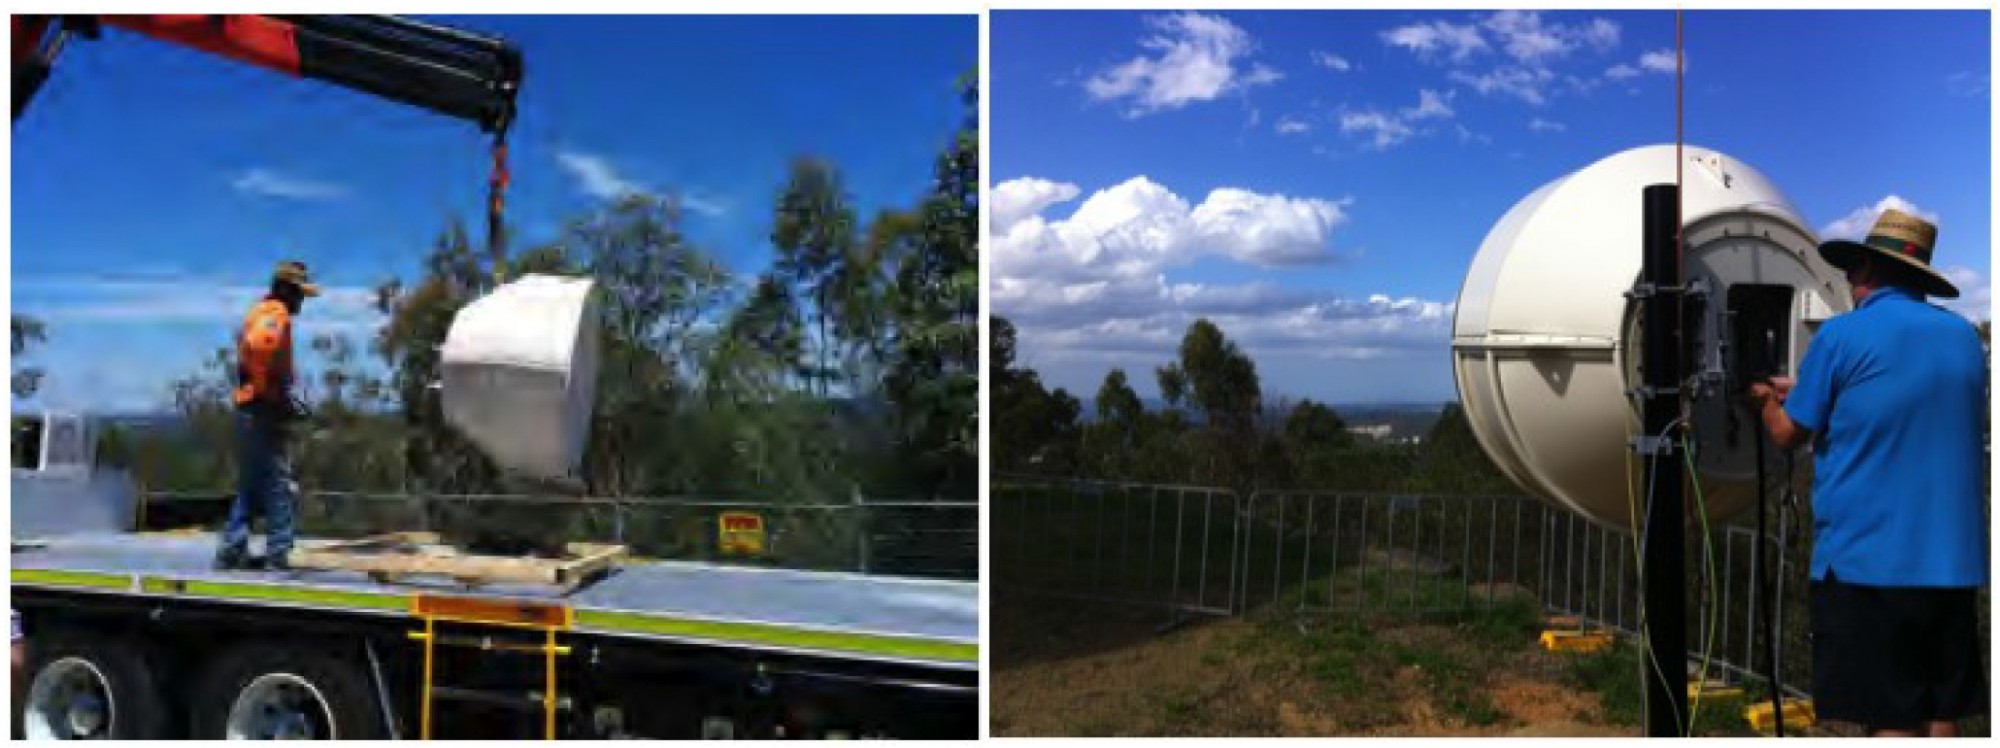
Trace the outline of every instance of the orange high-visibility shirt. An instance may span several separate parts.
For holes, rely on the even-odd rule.
[[[246,317],[237,341],[238,375],[234,401],[239,406],[260,400],[283,403],[292,381],[292,339],[289,312],[283,302],[273,299],[264,299],[254,306]]]

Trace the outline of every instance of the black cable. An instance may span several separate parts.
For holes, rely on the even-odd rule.
[[[1776,737],[1785,737],[1781,690],[1778,678],[1778,646],[1774,609],[1781,603],[1772,592],[1770,578],[1773,573],[1768,564],[1770,545],[1767,527],[1769,485],[1767,481],[1765,444],[1768,432],[1762,413],[1763,405],[1760,401],[1754,418],[1756,429],[1755,447],[1757,511],[1756,530],[1756,554],[1758,571],[1754,580],[1756,587],[1755,596],[1766,603],[1761,627],[1766,637],[1767,660],[1766,677],[1770,689]],[[1770,331],[1766,329],[1767,364],[1776,364],[1775,344]]]

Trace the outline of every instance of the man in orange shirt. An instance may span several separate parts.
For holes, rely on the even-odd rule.
[[[292,320],[300,311],[305,298],[318,295],[318,287],[310,282],[305,263],[288,259],[277,266],[267,295],[250,310],[237,337],[237,386],[234,393],[239,461],[238,492],[235,497],[215,560],[217,569],[269,568],[275,570],[289,569],[287,558],[294,539],[294,485],[285,452],[287,424],[304,415],[304,406],[291,395],[294,378]],[[256,513],[265,516],[267,536],[263,558],[248,555],[249,522]]]

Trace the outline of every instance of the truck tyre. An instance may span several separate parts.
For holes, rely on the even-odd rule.
[[[166,711],[153,669],[137,646],[102,635],[59,635],[33,641],[29,644],[28,682],[26,696],[16,700],[23,737],[30,740],[80,739],[144,740],[167,738]]]
[[[386,739],[388,734],[360,652],[354,647],[327,647],[299,642],[265,641],[252,641],[225,653],[202,677],[192,708],[191,721],[196,739]]]

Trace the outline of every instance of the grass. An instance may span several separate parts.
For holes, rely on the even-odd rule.
[[[1597,653],[1576,655],[1570,664],[1568,676],[1580,687],[1598,693],[1601,700],[1602,718],[1609,723],[1632,727],[1642,726],[1645,718],[1645,692],[1642,678],[1643,662],[1639,646],[1633,640],[1619,640],[1610,648]],[[1723,699],[1705,698],[1700,705],[1693,734],[1699,736],[1740,736],[1753,734],[1744,718],[1743,711],[1746,704],[1768,698],[1768,692],[1760,687],[1745,687],[1745,697]]]
[[[1404,621],[1419,626],[1450,629],[1412,641],[1386,638],[1360,616],[1341,616],[1309,626],[1301,633],[1298,620],[1276,615],[1266,616],[1258,630],[1259,648],[1297,656],[1305,673],[1330,696],[1344,701],[1393,693],[1392,675],[1402,668],[1414,672],[1434,706],[1445,716],[1477,728],[1496,724],[1506,717],[1486,692],[1488,673],[1501,666],[1503,653],[1519,650],[1523,642],[1532,640],[1539,618],[1531,604],[1513,600],[1489,607],[1429,611]],[[1449,581],[1418,580],[1415,596],[1420,609],[1468,598],[1464,586]],[[1372,572],[1362,579],[1347,578],[1348,586],[1384,589],[1389,572]],[[1309,585],[1310,590],[1325,590],[1325,583]],[[1404,579],[1394,589],[1411,589]],[[1393,710],[1386,702],[1378,707]]]

